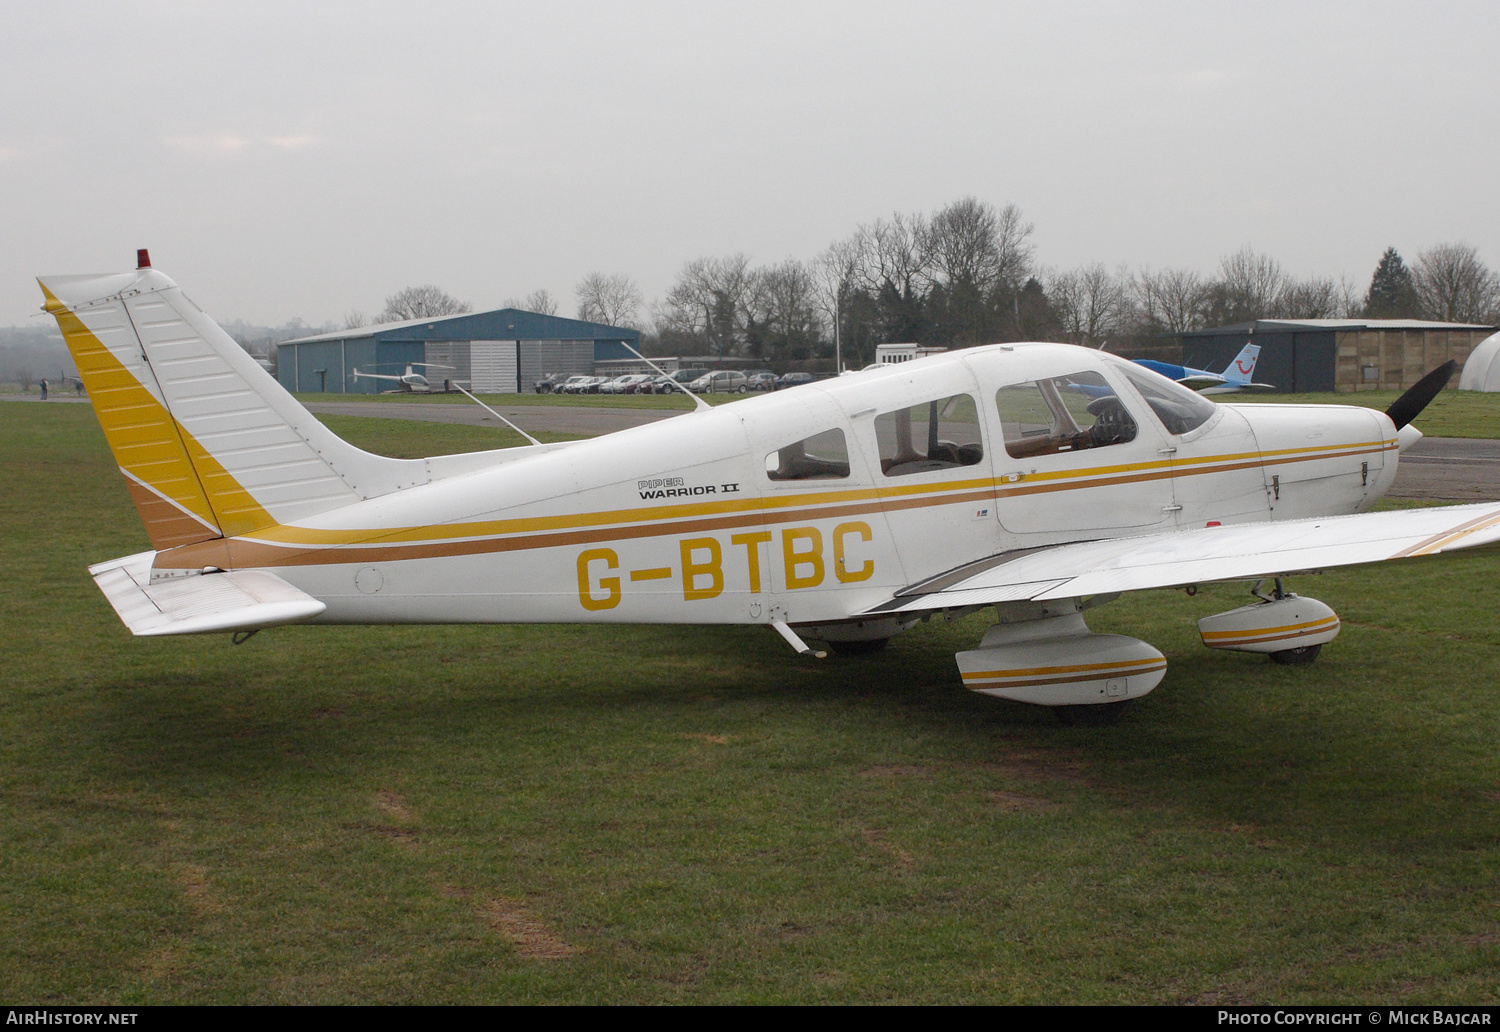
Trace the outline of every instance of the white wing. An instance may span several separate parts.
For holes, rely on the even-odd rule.
[[[1351,565],[1432,554],[1500,541],[1500,502],[1484,503],[1188,530],[1043,547],[1003,553],[907,588],[870,612],[909,612],[1018,601],[1059,599],[1208,582],[1270,577],[1297,571]]]

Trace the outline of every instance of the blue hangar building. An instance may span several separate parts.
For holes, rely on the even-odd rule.
[[[634,358],[624,345],[639,349],[639,331],[508,308],[491,311],[395,322],[304,337],[278,344],[278,382],[292,392],[376,393],[393,388],[392,380],[367,379],[363,374],[401,375],[412,364],[436,386],[451,378],[477,393],[513,393],[531,390],[535,382],[546,374],[594,375],[595,363]],[[435,366],[425,370],[419,363]]]

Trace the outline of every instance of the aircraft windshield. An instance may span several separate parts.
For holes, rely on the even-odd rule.
[[[997,391],[996,404],[1008,455],[1017,458],[1094,448],[1128,442],[1135,438],[1138,427],[1103,376],[1092,370],[1073,374],[1007,386]]]
[[[1139,369],[1125,368],[1124,372],[1170,433],[1177,435],[1187,433],[1204,424],[1217,410],[1213,402],[1165,377]]]
[[[971,395],[961,394],[879,415],[874,419],[882,469],[886,476],[893,477],[977,464],[982,460],[983,450],[976,403]]]

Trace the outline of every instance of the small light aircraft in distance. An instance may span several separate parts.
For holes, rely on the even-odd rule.
[[[803,654],[810,638],[841,652],[871,652],[920,621],[995,609],[996,621],[975,648],[955,657],[965,686],[982,693],[1052,707],[1066,722],[1103,723],[1163,680],[1167,658],[1143,640],[1089,630],[1084,613],[1127,592],[1219,581],[1273,581],[1252,603],[1199,621],[1204,645],[1304,663],[1339,633],[1339,617],[1324,603],[1285,591],[1281,578],[1294,572],[1434,554],[1500,540],[1500,502],[1369,513],[1394,479],[1401,451],[1422,436],[1410,421],[1444,386],[1454,364],[1431,373],[1383,412],[1353,406],[1219,405],[1146,368],[1098,351],[1044,342],[968,348],[688,413],[592,439],[410,460],[375,456],[349,445],[321,424],[140,252],[137,269],[119,274],[41,277],[46,311],[56,316],[153,548],[90,567],[98,586],[133,634],[250,633],[280,624],[609,622],[767,625]]]
[[[421,393],[440,392],[442,388],[433,388],[424,375],[414,372],[414,367],[449,369],[453,367],[429,363],[414,362],[405,364],[405,373],[400,375],[362,372],[356,367],[352,370],[352,378],[356,381],[362,378],[397,382],[398,387],[388,393]]]
[[[1260,345],[1246,344],[1232,361],[1219,373],[1148,359],[1135,359],[1137,363],[1202,394],[1208,395],[1238,392],[1244,390],[1276,390],[1275,385],[1253,382],[1253,374],[1261,349]]]

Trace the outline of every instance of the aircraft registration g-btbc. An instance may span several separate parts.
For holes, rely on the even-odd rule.
[[[1290,572],[1430,554],[1500,540],[1500,503],[1366,513],[1392,484],[1401,450],[1421,435],[1408,422],[1444,385],[1452,363],[1404,395],[1387,413],[1349,406],[1218,405],[1156,373],[1098,351],[1046,343],[981,346],[820,382],[583,441],[409,460],[372,456],[335,437],[142,255],[140,268],[126,273],[40,279],[154,548],[90,568],[121,620],[137,635],[247,632],[288,623],[551,622],[766,624],[804,653],[804,636],[848,652],[871,651],[924,618],[995,608],[999,620],[957,663],[965,685],[978,692],[1054,707],[1066,721],[1105,721],[1162,681],[1167,661],[1156,648],[1128,636],[1091,634],[1082,613],[1126,591],[1278,577]],[[1329,606],[1282,591],[1281,582],[1253,604],[1200,621],[1203,644],[1305,662],[1340,630]]]

